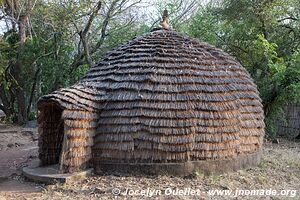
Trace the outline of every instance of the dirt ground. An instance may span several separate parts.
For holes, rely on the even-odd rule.
[[[183,178],[166,176],[150,176],[114,175],[92,176],[84,180],[68,184],[45,185],[28,181],[20,174],[20,167],[38,164],[37,153],[37,136],[36,129],[30,128],[24,128],[0,124],[0,200],[9,199],[119,199],[222,199],[300,199],[300,142],[280,139],[278,144],[271,143],[266,141],[264,145],[262,161],[257,167],[246,169],[220,175],[212,175],[206,176],[200,173],[196,173],[192,176]],[[262,190],[266,190],[264,195],[246,195],[250,190],[255,191]],[[213,195],[214,190],[230,191],[230,194],[221,193]],[[238,191],[240,193],[236,198],[234,194]],[[268,191],[278,192],[269,195]],[[116,196],[113,193],[122,193]],[[239,190],[248,190],[243,192]]]

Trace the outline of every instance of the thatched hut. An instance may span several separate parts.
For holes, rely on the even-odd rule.
[[[96,171],[111,170],[137,169],[143,171],[157,173],[164,172],[178,174],[188,174],[195,170],[214,171],[221,171],[232,170],[255,164],[259,161],[264,132],[263,111],[260,97],[255,84],[246,70],[233,57],[210,45],[171,30],[157,29],[138,37],[107,53],[103,60],[94,65],[78,83],[72,86],[42,97],[38,102],[39,116],[38,120],[40,137],[39,144],[39,155],[42,165],[59,164],[65,172],[71,172],[93,167]]]

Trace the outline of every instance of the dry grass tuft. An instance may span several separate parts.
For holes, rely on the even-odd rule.
[[[100,199],[115,199],[111,192],[113,188],[120,188],[123,192],[126,188],[143,190],[148,188],[164,190],[168,188],[178,189],[188,188],[199,189],[202,191],[207,191],[211,189],[251,189],[272,189],[276,190],[289,189],[298,189],[296,199],[300,199],[300,143],[283,140],[279,144],[265,143],[263,151],[263,155],[261,163],[256,167],[220,175],[214,175],[206,176],[200,172],[196,172],[192,176],[184,178],[164,176],[138,176],[124,175],[114,176],[110,175],[100,176],[94,176],[84,180],[70,184],[60,184],[45,186],[39,185],[45,188],[39,193],[0,193],[4,197],[10,199]],[[193,199],[196,197],[190,196],[160,196],[157,198],[170,199]],[[129,196],[120,196],[120,199],[128,198],[126,199],[147,199],[146,197],[136,196],[132,198]],[[255,197],[241,197],[237,199],[259,199],[256,195]],[[273,197],[270,199],[286,199],[287,197]],[[213,197],[213,199],[229,199],[224,197]],[[203,199],[209,199],[208,195],[202,195]],[[261,199],[266,199],[265,195]]]

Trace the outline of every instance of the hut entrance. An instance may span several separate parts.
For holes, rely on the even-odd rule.
[[[41,117],[43,122],[40,130],[41,134],[41,135],[40,158],[42,163],[42,165],[46,165],[61,164],[60,161],[61,154],[63,141],[64,137],[64,121],[62,118],[62,112],[63,110],[55,104],[52,103],[45,106],[45,107],[41,109]]]

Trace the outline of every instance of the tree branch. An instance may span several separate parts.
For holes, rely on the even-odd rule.
[[[181,14],[176,17],[173,21],[174,25],[175,25],[183,18],[188,14],[192,15],[194,12],[196,8],[195,7],[197,4],[197,0],[192,1],[184,10],[183,10]]]
[[[87,62],[90,66],[92,65],[92,61],[90,55],[90,51],[88,42],[87,38],[87,34],[90,29],[92,25],[92,23],[102,6],[102,0],[99,0],[94,11],[93,11],[89,17],[89,18],[83,30],[82,30],[78,33],[80,37],[80,40],[83,46],[86,60]]]
[[[82,35],[85,36],[86,36],[87,32],[89,31],[93,21],[101,8],[102,4],[102,0],[99,0],[94,11],[93,11],[89,17],[89,18],[86,24],[84,29],[82,31]]]
[[[290,16],[289,17],[281,18],[283,19],[278,19],[277,22],[283,22],[281,21],[290,20],[297,21],[300,19]]]
[[[107,13],[102,25],[101,32],[101,36],[99,40],[93,48],[92,47],[91,53],[94,53],[101,47],[104,42],[105,36],[106,38],[106,33],[109,22],[115,9],[115,7],[116,3],[120,0],[116,0],[112,2]]]
[[[136,5],[140,3],[142,0],[139,0],[135,2],[123,9],[122,9],[124,5],[125,4],[129,1],[128,0],[124,0],[119,4],[118,9],[119,10],[112,15],[114,16],[120,14],[131,8]]]
[[[35,73],[34,76],[32,85],[31,90],[29,101],[27,107],[27,114],[28,116],[31,110],[31,107],[33,99],[35,93],[36,87],[38,76],[41,70],[42,69],[38,68]],[[34,60],[32,64],[34,64],[40,59],[44,57],[46,57],[50,55],[56,53],[54,52],[49,52],[49,53],[42,55],[38,57]]]
[[[40,68],[38,68],[35,73],[32,85],[31,90],[29,101],[27,107],[27,115],[29,115],[31,108],[31,106],[34,94],[36,89],[36,85],[39,73],[40,73]]]
[[[11,103],[8,99],[8,97],[5,90],[3,83],[0,83],[0,99],[1,99],[3,104],[0,104],[0,109],[8,116],[10,115],[9,111],[11,107]]]
[[[124,25],[115,29],[111,29],[109,33],[106,34],[106,36],[108,36],[114,33],[119,31],[120,30],[121,30],[125,27],[132,25],[134,21],[134,17],[131,17],[128,22]]]
[[[115,6],[118,1],[121,1],[119,0],[114,0],[111,4],[107,12],[102,25],[101,30],[101,35],[99,41],[90,49],[89,54],[93,54],[94,53],[101,47],[104,42],[106,35],[107,28],[113,12],[115,10]],[[86,51],[85,53],[78,54],[72,64],[70,66],[71,72],[79,66],[87,63],[87,58],[85,61],[84,59],[86,55]],[[83,42],[82,44],[84,45]]]
[[[282,24],[278,26],[283,27],[285,27],[283,28],[289,29],[289,33],[293,32],[296,36],[297,35],[296,30],[295,32],[294,28],[291,27],[291,26],[283,24]]]
[[[241,51],[247,54],[250,53],[248,51],[243,48],[237,45],[231,44],[228,43],[228,41],[227,43],[225,39],[216,33],[214,34],[225,44],[231,49],[233,49],[229,47],[232,47]]]
[[[0,110],[2,110],[5,114],[5,108],[1,103],[0,105]]]

